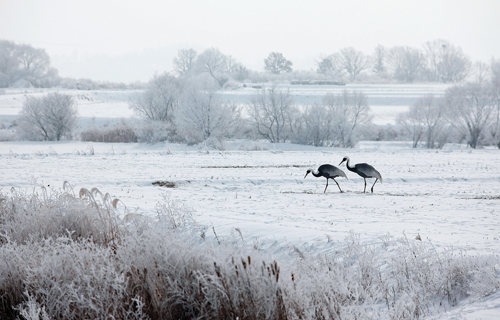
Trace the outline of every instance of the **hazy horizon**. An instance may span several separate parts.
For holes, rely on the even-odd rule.
[[[315,62],[321,54],[328,55],[346,47],[351,47],[370,55],[376,46],[408,46],[420,48],[426,42],[441,38],[459,47],[473,60],[488,62],[493,57],[500,58],[500,43],[495,31],[500,29],[500,2],[492,0],[473,1],[403,1],[385,0],[376,2],[360,1],[331,1],[327,3],[317,0],[307,2],[291,1],[270,1],[236,2],[227,0],[212,2],[197,0],[186,2],[162,1],[98,1],[72,2],[53,0],[30,0],[19,2],[0,0],[0,39],[29,44],[37,48],[44,48],[52,59],[52,66],[58,69],[61,76],[66,77],[128,82],[137,80],[147,81],[157,72],[171,71],[173,58],[179,49],[192,47],[200,52],[209,47],[218,47],[222,53],[231,55],[249,69],[263,71],[265,57],[271,52],[277,51],[293,62],[293,70],[315,70]]]

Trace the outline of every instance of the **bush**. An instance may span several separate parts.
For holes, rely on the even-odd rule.
[[[100,129],[101,128],[92,128],[81,132],[81,140],[84,141],[102,142],[123,143],[135,143],[139,141],[139,139],[134,129],[124,123],[112,127]]]

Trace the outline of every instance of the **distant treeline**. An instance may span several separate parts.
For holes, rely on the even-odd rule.
[[[178,54],[173,60],[172,74],[183,77],[207,73],[216,80],[220,87],[226,88],[236,86],[240,83],[283,82],[294,84],[315,84],[374,83],[403,83],[426,82],[451,83],[466,81],[483,81],[491,77],[493,67],[496,62],[495,58],[488,62],[474,61],[458,47],[445,40],[437,39],[423,44],[421,48],[405,46],[397,46],[390,48],[379,45],[371,53],[367,54],[350,47],[343,48],[337,52],[326,55],[319,55],[315,62],[317,70],[294,70],[292,61],[286,59],[282,53],[272,52],[263,60],[264,70],[250,70],[230,55],[222,53],[217,47],[209,48],[200,53],[191,48],[179,50]],[[17,44],[11,41],[0,40],[0,87],[40,87],[44,88],[55,87],[86,90],[95,89],[117,89],[142,88],[145,84],[140,82],[131,83],[99,82],[88,79],[61,78],[55,68],[50,65],[50,58],[44,49],[36,48],[26,44]]]

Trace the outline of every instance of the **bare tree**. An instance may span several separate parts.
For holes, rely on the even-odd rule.
[[[373,62],[373,66],[372,68],[374,73],[380,74],[386,72],[386,63],[387,49],[381,45],[379,45],[375,48],[374,53],[372,58]]]
[[[401,126],[402,130],[410,135],[412,139],[412,147],[417,148],[422,140],[424,133],[424,129],[420,115],[420,113],[415,110],[410,108],[407,112],[401,113],[397,115],[396,119],[396,123]]]
[[[322,104],[329,109],[329,116],[332,120],[332,137],[332,146],[349,147],[354,147],[357,142],[356,136],[359,126],[371,123],[372,117],[370,113],[370,108],[367,102],[367,97],[363,92],[355,90],[351,91],[344,90],[341,94],[336,94],[328,93],[323,99]]]
[[[494,109],[492,122],[490,128],[490,133],[492,137],[494,143],[500,148],[500,59],[496,60],[493,57],[490,63],[491,79],[490,84],[491,92],[490,90],[491,99]]]
[[[28,96],[23,105],[18,122],[20,134],[25,138],[35,140],[58,141],[65,136],[68,137],[74,129],[76,125],[77,111],[76,103],[71,96],[57,93],[51,93],[40,98]]]
[[[291,72],[293,63],[285,58],[282,53],[275,52],[271,52],[268,57],[264,60],[265,66],[265,70],[273,74],[279,74]]]
[[[19,71],[19,60],[17,46],[14,42],[4,40],[0,40],[0,87],[7,87],[19,79],[21,75]]]
[[[18,47],[19,53],[20,69],[22,76],[34,86],[39,87],[41,86],[41,82],[48,71],[50,66],[50,58],[44,49],[37,49],[32,47],[28,45],[22,45]]]
[[[260,135],[273,143],[285,142],[288,138],[290,131],[290,125],[294,111],[293,104],[293,99],[289,91],[279,90],[275,84],[268,88],[264,88],[259,92],[255,94],[251,98],[250,113],[253,124]]]
[[[490,65],[484,62],[480,61],[476,61],[472,66],[470,71],[470,75],[472,80],[472,82],[488,82],[491,77],[491,72]]]
[[[397,121],[403,128],[407,132],[412,136],[413,142],[413,147],[416,148],[421,140],[425,140],[427,148],[442,148],[447,141],[450,131],[451,126],[448,126],[445,119],[445,102],[443,98],[437,98],[432,95],[426,95],[426,96],[419,98],[416,103],[412,105],[408,111],[398,116]]]
[[[136,114],[149,120],[169,123],[173,123],[174,113],[178,105],[179,98],[183,89],[183,82],[179,79],[166,72],[160,75],[155,75],[152,80],[148,83],[148,86],[144,93],[132,98],[129,102],[129,106]]]
[[[445,95],[448,112],[448,118],[451,124],[455,126],[467,140],[468,144],[473,148],[477,148],[482,142],[484,130],[486,129],[489,122],[493,116],[495,108],[491,98],[491,91],[488,85],[483,83],[467,83],[463,85],[458,85],[448,88]]]
[[[228,137],[236,131],[241,118],[240,109],[236,104],[223,101],[219,91],[219,86],[211,79],[197,79],[200,81],[193,84],[185,90],[176,117],[176,122],[179,129],[191,143],[204,141],[210,138],[221,139]]]
[[[395,78],[399,80],[399,81],[412,83],[419,77],[423,64],[423,56],[420,50],[410,47],[394,47],[389,50],[388,59],[389,63]]]
[[[329,110],[325,105],[317,104],[306,107],[306,108],[301,117],[304,124],[304,132],[301,132],[300,142],[316,146],[326,146],[331,140],[332,132],[333,128],[332,123],[335,120],[329,115]]]
[[[228,79],[226,74],[227,68],[227,57],[217,48],[208,48],[198,56],[196,64],[197,66],[197,70],[202,73],[207,73],[215,80],[216,80],[221,88]]]
[[[181,76],[189,74],[195,65],[197,53],[194,49],[190,48],[191,49],[182,49],[178,51],[178,55],[173,59],[173,68],[174,72]]]
[[[440,39],[430,42],[426,42],[424,46],[426,53],[425,57],[426,59],[426,68],[425,68],[428,80],[448,83],[449,82],[458,82],[464,80],[469,73],[471,65],[470,59],[463,53],[461,48],[457,47],[445,40]]]
[[[327,56],[321,56],[319,61],[316,61],[317,67],[317,73],[336,79],[340,78],[342,71],[342,67],[339,62],[340,60],[340,56],[337,52],[336,54],[332,54]]]
[[[365,69],[367,64],[367,58],[362,52],[358,51],[351,47],[347,47],[349,48],[344,48],[340,50],[340,64],[345,71],[349,74],[350,81],[354,81],[361,71]]]

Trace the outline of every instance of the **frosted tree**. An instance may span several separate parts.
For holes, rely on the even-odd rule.
[[[431,94],[418,99],[416,103],[411,106],[407,112],[398,115],[397,122],[412,138],[414,148],[418,147],[420,141],[425,141],[426,148],[442,148],[447,141],[448,137],[451,132],[451,126],[448,125],[446,121],[446,109],[444,98],[437,98]]]
[[[206,73],[210,75],[214,80],[216,80],[220,87],[222,87],[228,79],[226,72],[227,70],[227,57],[217,48],[208,48],[197,57],[196,66],[198,73]]]
[[[388,60],[392,73],[396,79],[402,82],[406,82],[411,83],[415,81],[420,75],[423,65],[424,59],[423,55],[420,50],[410,47],[394,47],[389,50],[388,56]]]
[[[0,87],[6,87],[21,79],[25,80],[35,87],[47,87],[59,83],[60,79],[56,69],[50,67],[50,58],[44,49],[37,49],[29,45],[18,45],[11,41],[0,40]]]
[[[495,59],[493,58],[490,63],[491,79],[491,92],[490,90],[491,97],[491,101],[494,108],[493,112],[493,116],[490,128],[490,132],[492,137],[493,142],[500,148],[500,59]]]
[[[268,57],[264,60],[265,65],[264,69],[268,72],[272,74],[279,74],[291,72],[293,63],[285,58],[282,53],[276,52],[271,52]]]
[[[327,107],[323,105],[317,104],[306,107],[306,108],[301,117],[304,125],[304,129],[300,137],[302,143],[309,144],[316,146],[326,146],[330,142],[332,133],[332,124],[334,120],[330,115]]]
[[[16,81],[20,78],[19,65],[17,46],[14,42],[4,40],[0,40],[0,87],[8,87],[12,83]]]
[[[285,142],[288,138],[290,133],[290,127],[295,110],[293,105],[294,101],[289,91],[281,90],[274,84],[268,88],[264,88],[250,98],[250,114],[251,120],[259,135],[273,143]]]
[[[387,49],[381,45],[378,45],[375,49],[372,58],[373,67],[372,68],[374,73],[381,74],[386,72]]]
[[[340,64],[344,70],[348,73],[350,81],[354,81],[361,71],[365,69],[368,61],[366,56],[362,52],[358,51],[351,47],[347,47],[349,48],[344,48],[340,50]]]
[[[340,57],[338,53],[333,54],[326,56],[321,56],[317,62],[316,60],[317,68],[317,73],[322,74],[328,77],[336,79],[340,79],[342,72],[342,67],[339,62],[340,61]]]
[[[212,79],[202,78],[188,86],[183,94],[176,117],[176,125],[190,143],[195,143],[208,140],[212,138],[221,140],[230,136],[237,130],[241,117],[240,110],[236,104],[224,102],[219,91],[220,87]]]
[[[464,80],[469,73],[471,66],[471,60],[463,53],[461,48],[455,46],[446,40],[438,39],[424,44],[426,65],[425,69],[428,80],[448,83],[449,82],[458,82]]]
[[[330,110],[328,114],[331,120],[331,132],[332,146],[349,147],[354,147],[357,142],[357,129],[362,125],[370,124],[372,117],[370,113],[371,111],[367,101],[367,97],[363,92],[355,90],[351,91],[344,90],[341,94],[335,94],[329,93],[323,97],[322,104]]]
[[[74,100],[71,96],[57,93],[52,93],[39,98],[28,96],[23,105],[18,122],[18,131],[23,138],[31,140],[42,140],[51,141],[55,140],[60,141],[63,137],[70,138],[72,131],[76,128],[77,110],[77,106]]]
[[[197,53],[194,49],[190,48],[191,49],[182,49],[178,51],[178,55],[173,59],[173,68],[174,72],[181,76],[188,75],[192,70],[194,66],[196,61]]]
[[[482,83],[467,83],[463,85],[458,85],[448,88],[445,95],[447,107],[447,113],[449,122],[458,129],[464,138],[466,138],[469,146],[476,148],[481,145],[485,129],[494,116],[495,106],[492,100],[490,85]]]
[[[181,80],[166,72],[160,75],[155,75],[152,80],[149,81],[147,88],[143,94],[133,97],[129,102],[129,107],[138,115],[152,121],[160,121],[169,123],[173,123],[174,112],[177,107],[179,98],[182,92],[184,84]]]
[[[28,45],[21,45],[18,49],[19,51],[20,71],[24,79],[30,82],[33,86],[38,87],[42,86],[43,79],[47,74],[49,70],[50,66],[50,58],[44,49],[37,49],[32,47]]]

